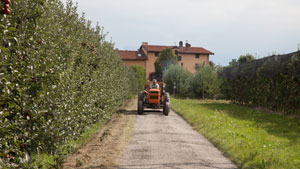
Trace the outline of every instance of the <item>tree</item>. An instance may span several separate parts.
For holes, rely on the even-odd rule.
[[[241,55],[238,60],[238,63],[242,64],[240,63],[245,63],[255,60],[255,57],[254,56],[250,54],[245,54],[247,55]]]
[[[238,63],[237,59],[233,59],[231,60],[233,61],[229,62],[229,66],[239,65],[238,64]]]
[[[230,61],[229,64],[231,66],[232,66],[240,64],[249,62],[255,60],[255,57],[254,56],[250,54],[245,54],[247,55],[241,55],[238,60],[236,59],[232,59],[231,63]]]
[[[158,58],[155,62],[155,72],[158,80],[161,81],[164,73],[172,64],[177,65],[178,63],[177,57],[174,52],[173,52],[171,48],[166,48],[168,49],[163,50],[160,54]]]
[[[191,76],[192,78],[192,72],[191,74],[188,70],[180,68],[178,65],[171,65],[168,70],[164,73],[163,78],[163,79],[166,84],[166,90],[172,94],[174,94],[174,82],[176,85],[176,95],[179,96],[186,96],[188,93],[188,85],[189,87],[188,80]]]
[[[132,68],[132,69],[138,82],[138,86],[139,90],[143,90],[144,88],[144,87],[146,80],[146,72],[144,67],[138,65],[134,65],[130,67]]]
[[[200,66],[196,73],[193,77],[189,79],[189,91],[195,96],[201,97],[204,98],[213,98],[213,97],[220,89],[220,81],[217,76],[215,69],[211,66],[209,65]]]

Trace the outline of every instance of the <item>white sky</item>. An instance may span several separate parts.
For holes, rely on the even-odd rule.
[[[300,0],[73,0],[73,2],[78,2],[78,7],[79,13],[84,12],[87,19],[104,27],[104,31],[109,33],[107,40],[111,38],[114,43],[116,48],[126,50],[134,50],[138,49],[143,41],[147,42],[154,45],[173,45],[181,40],[185,43],[186,39],[193,46],[201,46],[215,53],[215,55],[211,56],[211,60],[217,64],[226,65],[234,58],[238,58],[240,55],[249,53],[254,55],[259,58],[276,53],[282,54],[297,51],[297,45],[300,44]],[[62,0],[64,3],[68,0]]]

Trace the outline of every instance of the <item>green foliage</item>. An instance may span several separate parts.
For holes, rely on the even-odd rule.
[[[185,96],[187,95],[189,91],[188,90],[189,85],[188,83],[188,79],[191,78],[192,74],[187,70],[181,68],[177,65],[171,65],[169,69],[164,73],[163,80],[166,84],[166,88],[165,88],[169,93],[174,94],[173,92],[174,82],[176,85],[176,95],[179,96]]]
[[[250,54],[245,54],[247,55],[241,55],[238,60],[234,59],[233,58],[231,62],[229,62],[230,67],[231,66],[232,66],[240,64],[249,62],[255,60],[255,57],[254,56]]]
[[[65,154],[65,155],[69,154],[69,151],[78,149],[81,146],[87,143],[92,137],[104,124],[102,121],[96,123],[85,128],[81,135],[77,138],[73,140],[69,140],[65,143],[62,146],[61,144],[56,152],[60,152],[56,154],[51,154],[43,152],[40,153],[42,154],[36,154],[31,158],[33,159],[37,159],[32,164],[32,166],[40,166],[44,169],[53,168],[61,168],[61,165],[63,158],[60,154]]]
[[[241,55],[238,60],[238,64],[239,62],[240,64],[249,62],[255,60],[255,57],[254,56],[250,54],[245,54],[247,55]]]
[[[229,66],[220,71],[220,76],[224,81],[222,88],[223,93],[232,101],[241,104],[253,105],[265,107],[275,111],[280,111],[289,114],[300,114],[300,95],[299,97],[300,90],[299,86],[300,80],[300,51],[286,55],[278,55],[264,58],[249,62],[238,64],[234,66]]]
[[[116,111],[131,94],[136,91],[136,82],[131,69],[123,66],[122,61],[114,52],[113,45],[105,40],[105,35],[102,28],[98,25],[91,29],[91,22],[85,20],[84,16],[79,17],[76,9],[69,0],[65,8],[61,2],[56,0],[52,1],[42,0],[33,1],[29,0],[13,0],[11,5],[12,15],[0,15],[0,121],[0,161],[9,167],[14,164],[18,168],[31,168],[34,161],[39,159],[29,158],[39,154],[46,153],[55,154],[61,159],[64,155],[59,148],[70,140],[78,138],[88,125],[107,121],[110,117],[112,112]],[[65,147],[69,153],[73,150]]]
[[[144,67],[142,67],[144,66],[134,65],[130,67],[132,68],[132,69],[138,82],[138,88],[140,91],[144,89],[144,85],[145,85],[147,79],[146,78],[146,72]]]
[[[192,78],[189,79],[189,85],[191,93],[194,96],[204,98],[213,98],[215,94],[219,92],[220,90],[220,81],[217,76],[215,69],[210,65],[202,65],[204,66],[200,66],[197,71]]]
[[[253,168],[280,169],[284,168],[295,169],[299,168],[300,164],[299,156],[300,150],[299,134],[300,130],[299,119],[294,119],[274,114],[258,111],[235,105],[222,101],[206,101],[174,99],[172,99],[172,109],[174,110],[186,119],[197,131],[201,133],[226,154],[230,159],[236,163],[239,168],[251,169]]]
[[[168,49],[163,50],[159,55],[158,59],[156,60],[154,64],[155,66],[155,71],[156,77],[160,82],[162,78],[165,71],[172,65],[177,65],[178,63],[177,57],[174,52],[173,52],[171,48],[166,48]]]
[[[206,98],[213,98],[220,90],[220,81],[217,77],[216,73],[215,68],[210,65],[203,65],[199,67],[197,71],[194,75],[187,70],[181,68],[177,65],[171,65],[169,69],[164,73],[163,80],[166,84],[166,90],[172,94],[174,94],[173,91],[174,81],[176,84],[176,95],[180,97],[186,97],[186,96]]]

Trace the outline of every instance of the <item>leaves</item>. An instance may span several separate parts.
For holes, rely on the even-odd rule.
[[[171,65],[169,69],[164,73],[163,79],[166,84],[166,90],[172,94],[174,94],[174,84],[176,87],[175,91],[177,96],[185,96],[188,94],[189,90],[188,90],[189,88],[188,79],[192,77],[192,73],[191,73],[187,70],[181,68],[177,65]]]
[[[220,73],[221,78],[225,80],[222,86],[222,91],[227,95],[228,99],[240,104],[250,104],[265,107],[271,110],[284,112],[287,114],[300,114],[300,103],[299,96],[300,90],[299,86],[300,82],[300,68],[300,51],[285,55],[277,55],[249,62],[242,63],[232,66],[225,67]]]
[[[177,65],[178,62],[177,57],[174,52],[173,52],[171,48],[166,48],[168,49],[163,50],[159,55],[157,60],[156,60],[154,64],[155,68],[155,72],[158,81],[162,81],[161,80],[165,71],[167,71],[171,65]]]
[[[136,80],[131,69],[123,65],[121,60],[115,53],[112,44],[106,41],[103,29],[98,26],[91,28],[90,23],[78,15],[76,9],[69,0],[65,9],[60,1],[50,1],[42,0],[36,1],[24,0],[13,0],[12,4],[13,14],[8,16],[0,15],[1,24],[0,29],[0,34],[2,38],[0,42],[0,127],[0,157],[7,166],[15,165],[19,168],[29,168],[34,160],[24,157],[44,152],[54,154],[59,154],[59,147],[69,140],[78,138],[86,127],[99,122],[104,122],[110,118],[112,112],[116,111],[137,89]]]
[[[138,82],[138,88],[140,91],[144,90],[144,88],[146,81],[146,72],[144,67],[142,66],[137,65],[133,65],[132,67],[131,65],[131,68],[133,71]]]

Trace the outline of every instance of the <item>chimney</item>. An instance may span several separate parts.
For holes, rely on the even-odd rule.
[[[191,46],[191,44],[187,43],[185,45],[187,51]]]
[[[181,40],[179,43],[179,47],[182,48],[183,46],[183,42]]]
[[[148,45],[148,42],[142,42],[142,45]]]

